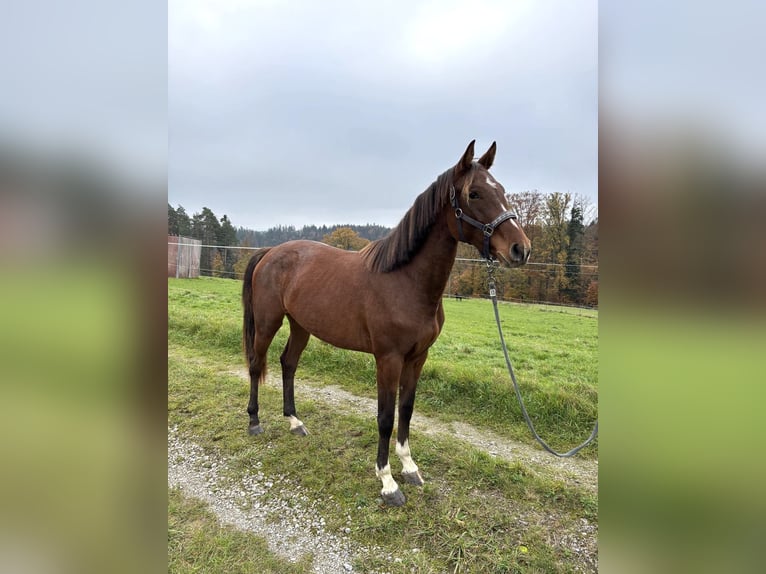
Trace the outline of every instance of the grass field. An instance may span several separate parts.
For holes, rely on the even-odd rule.
[[[285,476],[321,501],[328,529],[349,528],[352,541],[398,555],[400,562],[370,559],[354,564],[355,571],[424,572],[570,572],[589,567],[554,540],[598,519],[596,493],[532,471],[521,464],[504,461],[449,437],[412,434],[414,454],[427,482],[423,488],[402,485],[408,501],[404,508],[392,509],[378,504],[379,482],[372,473],[378,432],[373,418],[331,412],[318,401],[298,401],[299,415],[313,433],[304,439],[288,434],[281,418],[281,393],[270,385],[261,388],[261,414],[280,423],[264,426],[266,432],[257,438],[246,436],[248,384],[231,371],[242,367],[240,281],[221,279],[169,280],[169,421],[181,435],[230,460],[229,479],[236,482],[250,473],[255,460],[267,471]],[[540,431],[557,448],[568,448],[585,437],[596,414],[597,312],[518,305],[502,305],[503,324],[527,405]],[[489,301],[445,301],[446,324],[442,335],[432,349],[419,386],[415,410],[441,420],[457,420],[532,444],[509,385]],[[189,571],[183,565],[197,564],[212,570],[236,556],[246,556],[250,563],[278,564],[257,537],[218,528],[210,515],[174,491],[169,510],[171,571]],[[338,350],[312,339],[300,363],[297,378],[335,384],[360,396],[375,397],[374,364],[370,356]],[[282,331],[269,351],[272,368],[278,373],[278,356],[287,337]],[[597,457],[597,445],[581,451],[586,458]],[[221,553],[219,539],[232,551]],[[293,571],[303,571],[305,564],[298,564]]]
[[[506,339],[525,402],[539,433],[556,449],[565,450],[586,438],[597,415],[598,335],[597,311],[531,305],[501,304],[501,318]],[[450,420],[460,420],[491,429],[501,435],[534,444],[524,423],[512,389],[500,346],[491,303],[484,300],[444,300],[446,320],[442,334],[432,348],[418,385],[416,411]],[[244,366],[241,342],[241,282],[235,280],[202,278],[194,281],[169,279],[169,343],[196,349],[199,354]],[[361,396],[376,398],[374,358],[370,355],[339,350],[312,337],[299,365],[297,377],[336,384]],[[271,369],[279,373],[279,355],[286,344],[288,329],[286,324],[275,338],[269,353]],[[579,455],[596,458],[597,442]]]

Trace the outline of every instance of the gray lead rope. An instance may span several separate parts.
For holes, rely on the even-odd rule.
[[[489,286],[489,293],[492,300],[496,320],[503,352],[508,370],[510,374],[516,396],[520,405],[523,416],[529,429],[536,440],[545,450],[554,455],[562,458],[571,457],[594,440],[598,433],[598,419],[595,423],[589,438],[579,445],[564,453],[560,453],[552,449],[537,433],[525,407],[512,366],[502,331],[498,308],[495,284],[494,279],[494,263],[488,260]]]

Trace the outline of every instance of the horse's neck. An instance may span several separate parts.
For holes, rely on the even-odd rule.
[[[440,301],[449,278],[457,253],[457,242],[449,232],[446,222],[446,217],[442,216],[435,222],[422,247],[407,267],[410,276],[418,286],[418,291],[422,293],[431,301],[436,303]]]

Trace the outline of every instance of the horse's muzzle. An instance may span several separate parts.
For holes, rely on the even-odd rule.
[[[510,259],[509,263],[513,266],[517,266],[524,265],[528,261],[531,251],[531,247],[529,243],[524,244],[514,243],[509,251]]]
[[[508,253],[508,257],[503,254],[500,257],[508,267],[519,267],[525,264],[529,259],[529,254],[533,251],[529,243],[524,244],[522,243],[514,243]]]

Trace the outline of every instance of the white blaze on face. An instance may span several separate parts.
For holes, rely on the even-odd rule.
[[[394,492],[399,489],[398,485],[392,476],[391,471],[390,464],[386,464],[386,466],[382,469],[378,469],[376,464],[376,475],[382,482],[382,494],[390,494]]]
[[[414,462],[411,456],[408,440],[405,440],[403,446],[396,442],[396,453],[403,465],[403,472],[408,474],[417,473],[418,471],[418,466]]]
[[[503,211],[508,211],[510,208],[504,195],[499,199],[498,198],[499,208]],[[496,189],[498,188],[498,184],[491,175],[492,174],[487,174],[486,179],[486,183],[490,186]],[[511,225],[517,229],[521,229],[517,223],[514,219],[508,219]]]

